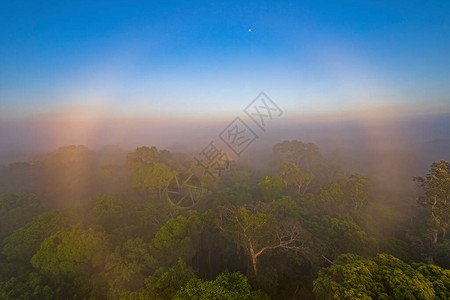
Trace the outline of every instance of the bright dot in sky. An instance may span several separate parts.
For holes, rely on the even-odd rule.
[[[250,32],[253,30],[249,29],[247,30]]]

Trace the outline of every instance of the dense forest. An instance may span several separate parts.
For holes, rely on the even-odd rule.
[[[316,144],[292,140],[275,144],[264,165],[259,168],[242,160],[227,162],[219,176],[213,178],[200,168],[190,154],[143,146],[126,154],[113,146],[96,152],[84,146],[64,146],[52,152],[35,156],[27,161],[12,163],[0,168],[0,299],[450,299],[450,239],[448,234],[450,215],[450,163],[444,160],[432,162],[426,174],[412,174],[404,180],[414,183],[415,187],[392,185],[373,180],[368,174],[356,174],[325,159]]]

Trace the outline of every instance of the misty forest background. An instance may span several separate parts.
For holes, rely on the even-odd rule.
[[[81,145],[66,146],[12,163],[4,163],[0,169],[0,299],[315,299],[450,299],[450,250],[448,228],[450,212],[449,202],[450,184],[448,156],[448,142],[436,140],[426,145],[434,150],[417,153],[390,151],[391,155],[353,143],[359,153],[319,146],[306,140],[275,141],[266,152],[251,147],[242,159],[233,161],[215,182],[200,173],[193,185],[203,186],[203,196],[196,205],[175,205],[167,199],[166,187],[175,174],[180,180],[196,169],[192,158],[196,153],[180,145],[166,151],[149,145],[125,152],[118,146],[107,146],[95,151]]]

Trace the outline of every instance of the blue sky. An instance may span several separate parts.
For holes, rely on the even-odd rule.
[[[231,114],[242,110],[260,91],[264,91],[292,116],[305,113],[339,113],[347,110],[386,107],[436,111],[448,110],[450,99],[450,1],[192,1],[141,1],[13,1],[1,1],[0,7],[0,114],[3,118],[26,117],[78,108],[100,110],[112,115],[181,115],[187,113],[197,116]]]

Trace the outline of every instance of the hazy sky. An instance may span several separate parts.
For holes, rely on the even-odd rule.
[[[0,116],[5,119],[74,112],[80,115],[87,111],[113,116],[158,116],[190,114],[196,116],[234,115],[245,107],[260,91],[264,91],[292,115],[306,113],[339,112],[351,109],[368,109],[393,106],[410,110],[448,110],[450,87],[450,1],[175,1],[0,1]]]

